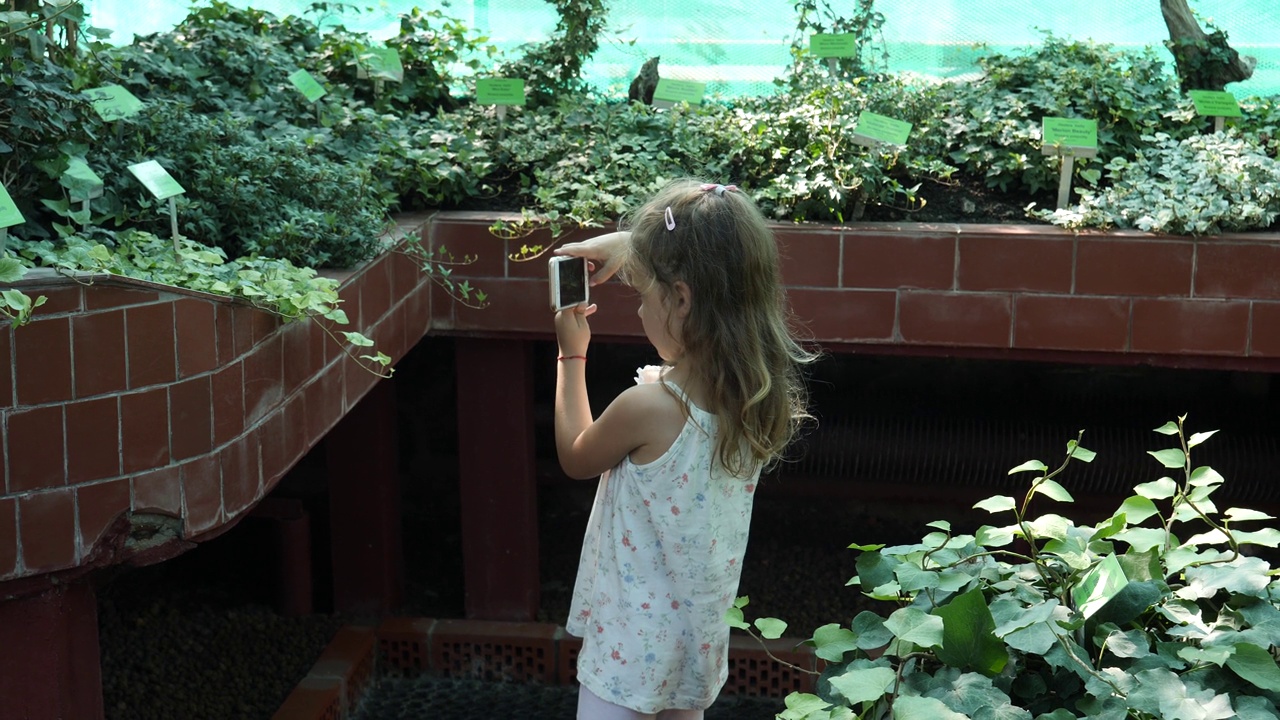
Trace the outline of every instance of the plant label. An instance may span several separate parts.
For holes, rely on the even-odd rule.
[[[155,159],[129,166],[128,170],[151,192],[156,199],[163,200],[185,193],[185,190]]]
[[[358,57],[358,78],[372,78],[376,80],[385,80],[399,83],[403,82],[404,70],[398,51],[394,48],[384,47],[380,48],[365,48]]]
[[[515,105],[522,106],[526,104],[525,89],[525,83],[524,79],[504,78],[485,78],[476,80],[476,103],[484,105],[491,105],[506,106]]]
[[[309,102],[314,102],[324,96],[327,92],[323,86],[305,69],[300,69],[287,76],[290,82],[304,97]]]
[[[912,127],[909,123],[873,113],[864,111],[859,116],[853,139],[861,144],[872,146],[879,144],[886,144],[900,146],[905,146]]]
[[[143,103],[127,89],[118,85],[111,84],[83,91],[85,95],[89,98],[95,111],[101,119],[107,122],[113,122],[134,115],[143,107]]]
[[[0,184],[0,229],[4,229],[16,225],[24,223],[25,219],[6,189]]]
[[[70,162],[68,168],[59,181],[62,186],[68,189],[70,197],[73,201],[86,201],[103,196],[104,181],[90,168],[86,162],[78,158],[73,158]]]
[[[822,58],[853,57],[857,55],[856,35],[852,34],[815,34],[810,37],[810,51],[815,57]]]
[[[1078,157],[1095,157],[1097,153],[1097,124],[1096,120],[1052,117],[1045,117],[1042,121],[1042,155],[1060,155]]]
[[[658,82],[653,95],[653,106],[660,108],[669,108],[681,102],[685,102],[691,105],[701,105],[705,91],[705,83],[690,81],[676,80],[661,78]]]
[[[1217,91],[1193,90],[1188,93],[1194,104],[1197,114],[1202,116],[1225,117],[1242,117],[1242,113],[1234,95],[1227,91]]]

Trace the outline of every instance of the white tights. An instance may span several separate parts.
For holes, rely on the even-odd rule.
[[[577,715],[577,720],[703,720],[704,711],[700,710],[674,709],[664,710],[656,714],[645,714],[605,701],[580,685]]]

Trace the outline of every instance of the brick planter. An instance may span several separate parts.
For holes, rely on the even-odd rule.
[[[777,225],[776,230],[784,257],[783,271],[793,310],[815,339],[830,351],[963,355],[1074,362],[1130,363],[1269,371],[1280,367],[1280,235],[1261,233],[1188,238],[1127,231],[1075,233],[1047,225],[930,225],[854,223],[847,226]],[[552,326],[546,307],[545,259],[517,263],[506,256],[523,246],[550,242],[545,233],[509,241],[493,237],[487,229],[494,218],[471,213],[442,213],[433,221],[430,238],[456,255],[477,254],[482,260],[458,271],[493,297],[491,308],[477,312],[439,297],[433,308],[432,331],[444,333],[535,333],[548,337]],[[593,289],[602,309],[593,317],[593,332],[600,337],[643,337],[632,299],[616,284]],[[569,241],[590,236],[579,230]]]
[[[26,293],[50,298],[27,327],[0,329],[0,425],[4,431],[3,485],[0,489],[0,599],[46,588],[52,577],[125,560],[144,563],[170,556],[238,521],[378,380],[355,365],[315,322],[280,323],[273,315],[219,297],[112,277],[96,277],[89,285],[37,271],[21,286]],[[397,360],[425,334],[429,324],[430,280],[403,254],[387,253],[355,271],[333,274],[342,281],[341,296],[353,326],[375,340],[378,348]],[[403,218],[402,230],[419,230],[427,216]]]

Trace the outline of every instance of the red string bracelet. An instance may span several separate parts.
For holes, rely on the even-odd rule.
[[[585,362],[587,359],[587,357],[583,355],[572,355],[570,356],[559,356],[556,360],[561,361],[579,359]]]

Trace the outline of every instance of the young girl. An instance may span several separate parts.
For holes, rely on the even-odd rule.
[[[789,330],[774,238],[754,203],[735,187],[682,181],[669,185],[630,218],[630,230],[562,247],[560,253],[584,256],[605,264],[592,280],[598,284],[616,271],[641,295],[639,314],[646,335],[664,362],[662,368],[643,368],[635,386],[621,393],[597,419],[592,417],[584,381],[593,305],[560,311],[555,318],[559,355],[555,408],[556,450],[565,473],[577,479],[601,477],[584,542],[567,630],[584,638],[578,661],[579,720],[697,720],[716,698],[727,677],[729,629],[724,617],[737,592],[756,484],[763,467],[778,457],[806,412],[798,367],[814,358],[797,344]]]

